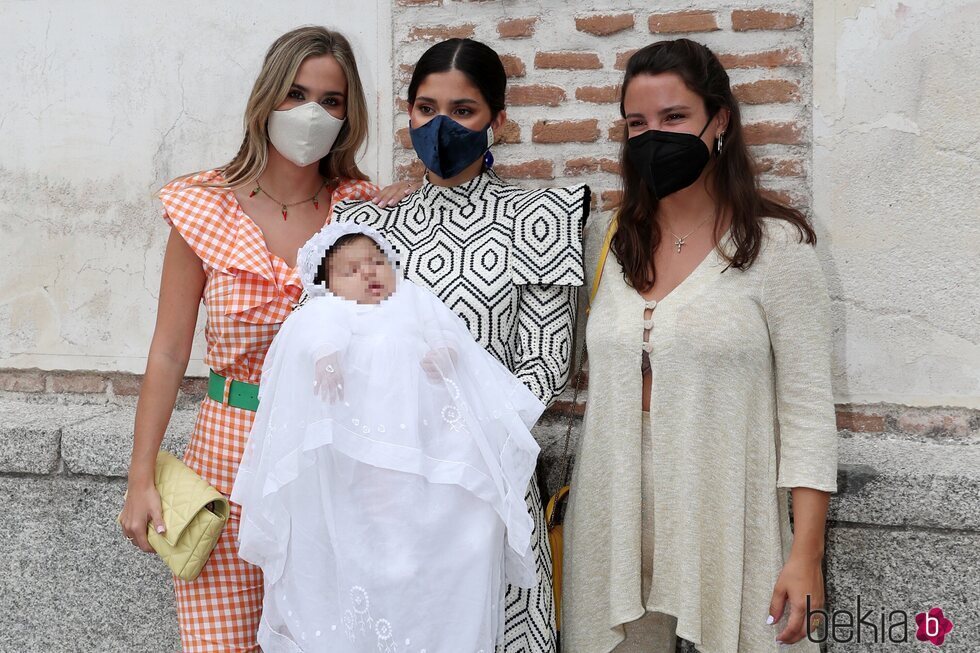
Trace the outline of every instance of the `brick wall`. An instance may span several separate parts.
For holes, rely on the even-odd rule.
[[[133,405],[138,397],[143,375],[123,373],[0,368],[0,398],[37,404]],[[914,439],[940,438],[947,441],[973,441],[980,437],[980,410],[952,407],[914,407],[895,404],[878,403],[874,404],[840,404],[836,406],[838,430],[854,433],[882,433],[897,434]],[[547,415],[550,420],[563,420],[569,416],[577,419],[582,417],[588,388],[588,373],[583,373],[580,397],[573,403],[574,390],[571,383],[549,409]],[[207,392],[207,378],[185,377],[177,396],[177,409],[194,411]]]
[[[32,397],[54,399],[60,396],[71,397],[96,403],[133,401],[138,397],[143,377],[135,374],[111,372],[0,368],[0,396],[9,393],[24,397]],[[207,391],[207,378],[187,376],[182,383],[178,395],[178,402],[182,405],[191,405],[202,400]]]
[[[501,56],[508,74],[508,122],[495,149],[496,169],[502,177],[529,185],[552,185],[589,182],[599,209],[612,209],[619,200],[618,156],[624,130],[618,112],[619,88],[627,59],[637,49],[658,40],[686,37],[705,43],[717,53],[728,70],[736,94],[742,104],[747,140],[759,163],[764,187],[800,208],[809,208],[810,113],[810,3],[788,0],[748,3],[744,1],[690,4],[676,0],[654,3],[617,1],[575,2],[544,0],[536,2],[444,0],[398,0],[394,9],[395,123],[401,147],[392,154],[397,176],[417,179],[423,168],[412,150],[408,136],[407,87],[415,61],[433,43],[449,37],[470,37],[491,45]]]

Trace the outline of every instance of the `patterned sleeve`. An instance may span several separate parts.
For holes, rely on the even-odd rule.
[[[511,267],[513,280],[519,284],[541,284],[580,285],[585,281],[582,256],[582,241],[584,226],[589,215],[591,194],[588,185],[580,184],[573,187],[538,189],[518,194],[512,199],[510,209],[514,215],[513,242]]]
[[[568,285],[519,285],[519,300],[517,326],[518,340],[514,373],[547,407],[561,392],[567,383],[572,349],[573,326],[575,322],[577,287]]]
[[[577,302],[577,289],[584,281],[582,242],[583,228],[589,214],[591,193],[588,185],[581,184],[571,187],[534,190],[518,195],[511,206],[515,217],[511,267],[513,279],[518,288],[517,345],[514,373],[545,405],[549,405],[563,390],[568,380]]]

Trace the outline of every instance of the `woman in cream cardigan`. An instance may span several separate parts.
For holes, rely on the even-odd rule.
[[[703,653],[818,651],[805,635],[817,622],[805,613],[824,606],[822,562],[828,495],[836,490],[836,428],[831,390],[829,300],[814,249],[815,234],[802,213],[760,195],[727,74],[708,47],[684,39],[656,43],[637,52],[629,61],[622,89],[621,112],[627,123],[622,156],[624,197],[618,216],[608,230],[592,230],[592,240],[607,238],[609,255],[602,266],[586,332],[590,361],[590,396],[572,483],[565,532],[562,638],[567,653],[668,653],[681,637]],[[790,528],[787,495],[792,492],[795,529]]]

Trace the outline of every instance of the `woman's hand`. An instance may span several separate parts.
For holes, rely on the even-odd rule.
[[[777,642],[785,644],[793,644],[805,637],[807,632],[806,626],[807,596],[810,597],[810,611],[824,608],[824,582],[822,572],[822,559],[818,556],[795,556],[791,553],[775,584],[769,610],[771,623],[778,622],[782,617],[786,608],[790,611],[787,625],[776,637]],[[815,614],[810,617],[809,631],[811,632],[818,626],[821,615]]]
[[[340,356],[336,352],[318,359],[315,364],[314,392],[322,401],[332,404],[343,400],[343,378],[340,365]]]
[[[420,188],[421,183],[416,181],[398,181],[380,190],[372,200],[377,205],[383,207],[389,207],[397,204],[406,197]]]
[[[164,533],[166,528],[162,513],[162,507],[160,497],[153,483],[144,483],[134,484],[131,478],[125,502],[120,518],[120,522],[124,534],[128,540],[145,552],[150,553],[155,552],[148,542],[147,529],[149,523],[157,533]]]

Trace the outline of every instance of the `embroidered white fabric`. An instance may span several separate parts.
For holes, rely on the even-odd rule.
[[[313,298],[287,319],[271,346],[263,367],[259,406],[231,498],[243,508],[238,542],[242,558],[264,569],[265,595],[258,642],[266,653],[328,651],[332,653],[476,653],[493,650],[504,629],[504,595],[507,582],[528,588],[537,583],[530,539],[533,523],[524,499],[539,449],[529,430],[545,406],[501,364],[474,341],[464,323],[430,292],[400,278],[395,292],[376,306],[359,305],[326,292]],[[314,368],[323,357],[331,357],[342,386],[341,398],[323,400],[314,391]],[[311,279],[319,259],[301,257],[305,282]],[[336,240],[329,227],[313,238],[330,244]],[[431,358],[433,349],[455,353]],[[347,222],[343,229],[367,230]]]

